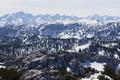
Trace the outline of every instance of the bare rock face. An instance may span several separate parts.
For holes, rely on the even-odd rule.
[[[116,74],[120,75],[120,63],[116,68]]]
[[[69,68],[70,69],[70,73],[75,74],[81,76],[85,76],[85,69],[84,68],[82,64],[81,66],[81,62],[80,62],[78,58],[78,60],[76,59],[72,59],[69,63],[68,69]]]

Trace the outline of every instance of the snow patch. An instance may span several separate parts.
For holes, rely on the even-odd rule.
[[[79,50],[83,50],[89,47],[90,45],[90,43],[87,43],[89,44],[85,44],[80,46],[74,46],[73,49],[74,50],[77,52],[79,52]]]
[[[119,58],[118,54],[114,54],[114,56],[116,59],[120,59]]]
[[[104,71],[104,65],[106,65],[106,63],[102,63],[95,62],[91,63],[90,62],[90,67],[96,69],[98,71]]]
[[[2,65],[5,63],[0,63],[0,68],[6,68],[6,67]]]
[[[36,58],[31,61],[36,61],[44,59],[46,56],[45,54],[44,56],[37,58]]]
[[[88,78],[83,78],[80,80],[100,80],[97,78],[103,74],[99,73],[94,73],[96,74],[92,75]],[[105,78],[109,78],[107,79],[112,80],[109,76],[105,75]]]
[[[90,67],[95,69],[96,70],[101,72],[104,71],[104,65],[106,65],[106,63],[102,63],[94,62],[87,62],[82,65],[85,67]]]
[[[71,72],[71,70],[68,66],[66,70],[68,71],[66,72]]]
[[[102,56],[104,56],[104,50],[100,51],[97,53]]]

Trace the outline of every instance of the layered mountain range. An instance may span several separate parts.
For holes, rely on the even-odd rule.
[[[48,15],[50,14],[42,15],[44,14],[38,15],[33,15],[28,13],[20,12],[16,12],[18,13],[8,14],[1,17],[0,18],[0,27],[2,27],[8,25],[16,25],[14,26],[25,24],[29,25],[33,25],[48,24],[52,24],[61,23],[65,24],[72,23],[82,23],[91,24],[104,23],[113,22],[120,21],[120,17],[116,16],[111,16],[105,15],[101,16],[97,14],[96,14],[92,16],[82,17],[78,16],[80,17],[74,16],[70,16],[55,14],[57,15]],[[34,25],[33,27],[35,27]]]

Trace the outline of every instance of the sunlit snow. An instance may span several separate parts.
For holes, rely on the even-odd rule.
[[[104,71],[104,65],[107,63],[103,63],[93,62],[94,63],[90,63],[90,67],[96,69],[98,71]]]

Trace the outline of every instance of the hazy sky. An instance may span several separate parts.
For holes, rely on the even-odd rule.
[[[120,0],[1,0],[0,3],[0,15],[2,15],[8,13],[12,13],[20,11],[29,12],[29,13],[38,14],[42,13],[43,14],[54,14],[59,13],[59,14],[76,15],[83,16],[96,14],[107,15],[116,15],[120,16]]]

